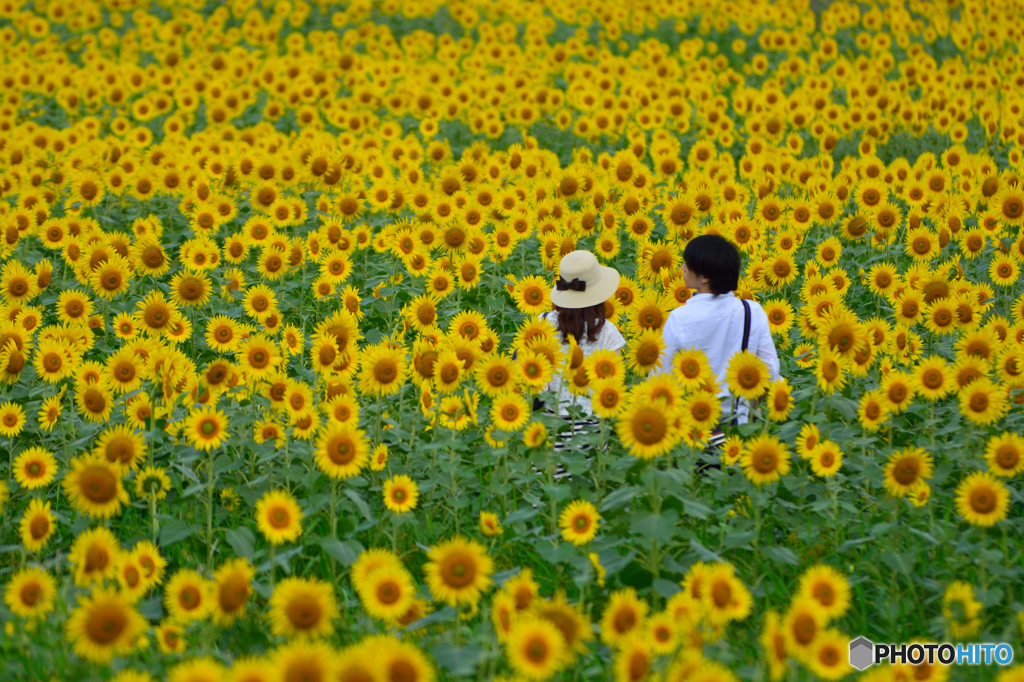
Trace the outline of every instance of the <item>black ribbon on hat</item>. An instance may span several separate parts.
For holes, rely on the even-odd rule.
[[[586,291],[586,282],[576,278],[569,282],[568,282],[563,278],[561,276],[556,284],[556,289],[559,291],[572,290],[582,292]]]

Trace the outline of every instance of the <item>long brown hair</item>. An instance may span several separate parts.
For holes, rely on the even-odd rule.
[[[606,320],[605,307],[604,302],[596,305],[584,308],[561,308],[556,305],[552,305],[558,317],[558,325],[563,342],[568,343],[568,336],[572,335],[579,344],[585,332],[588,342],[595,341]]]

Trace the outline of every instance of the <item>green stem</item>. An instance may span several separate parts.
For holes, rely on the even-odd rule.
[[[213,550],[213,517],[215,485],[214,464],[214,448],[208,449],[208,483],[207,490],[208,494],[207,507],[207,516],[206,520],[207,530],[206,536],[207,544],[207,570],[212,572]]]

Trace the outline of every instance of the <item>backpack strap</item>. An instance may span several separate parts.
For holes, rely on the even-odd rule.
[[[740,300],[744,310],[744,324],[741,347],[741,351],[748,351],[751,320],[751,312],[749,304],[747,300],[741,298]],[[736,425],[736,419],[737,399],[735,395],[732,397],[731,414],[731,424]]]
[[[748,349],[750,332],[751,318],[751,312],[749,304],[746,299],[740,299],[744,309],[744,324],[741,350],[745,351]]]

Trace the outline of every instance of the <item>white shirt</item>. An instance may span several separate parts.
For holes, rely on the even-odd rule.
[[[594,351],[603,349],[618,351],[626,345],[626,341],[614,324],[606,320],[598,333],[594,342],[590,342],[585,332],[578,344],[585,357],[591,355]],[[563,417],[568,417],[567,406],[573,404],[579,405],[586,416],[590,417],[594,415],[590,398],[582,395],[574,395],[563,382],[563,378],[557,368],[552,379],[546,386],[546,390],[555,391],[558,401],[558,414]],[[561,342],[561,334],[558,330],[558,321],[557,312],[549,312],[541,317],[547,321],[556,329],[556,339]],[[562,343],[562,351],[569,352],[569,344]]]
[[[703,351],[721,389],[718,394],[723,400],[723,418],[726,418],[731,408],[731,395],[727,387],[725,378],[729,362],[733,354],[741,351],[744,322],[744,310],[741,300],[731,292],[715,296],[709,293],[696,293],[681,307],[671,312],[663,328],[663,338],[666,348],[661,357],[661,365],[654,373],[672,372],[672,359],[678,351],[684,349],[695,349]],[[767,314],[757,302],[747,301],[751,314],[748,350],[758,356],[767,366],[773,380],[780,376],[780,365],[774,341],[771,335]],[[737,406],[737,418],[740,423],[746,422],[747,402],[740,399]]]

